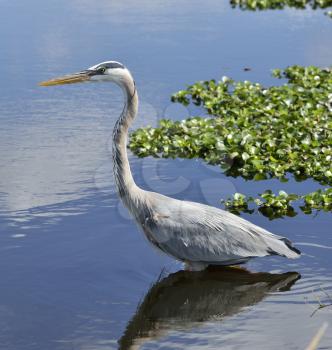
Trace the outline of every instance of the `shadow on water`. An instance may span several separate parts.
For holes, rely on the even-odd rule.
[[[129,322],[125,331],[119,342],[119,350],[132,349],[147,341],[156,339],[165,335],[168,331],[188,329],[200,325],[208,320],[220,321],[224,318],[238,313],[245,307],[256,304],[265,298],[270,292],[281,292],[290,290],[294,283],[302,277],[296,272],[290,272],[281,274],[261,273],[252,273],[243,269],[227,267],[199,272],[179,271],[157,281],[150,289],[133,317]]]

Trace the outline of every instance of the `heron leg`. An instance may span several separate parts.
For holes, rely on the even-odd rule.
[[[198,262],[186,261],[184,266],[186,271],[201,271],[207,268],[208,264],[202,262]]]

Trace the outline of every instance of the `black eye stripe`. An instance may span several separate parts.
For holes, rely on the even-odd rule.
[[[99,68],[99,69],[88,70],[83,72],[84,73],[86,72],[89,76],[100,75],[104,74],[104,71]]]
[[[118,68],[124,69],[125,67],[121,64],[117,62],[107,62],[109,63],[105,63],[95,68],[91,73],[91,75],[100,75],[104,74],[107,69],[111,69]]]
[[[106,69],[105,67],[98,67],[93,70],[89,71],[88,71],[90,75],[101,75],[105,73]]]
[[[104,67],[109,68],[122,68],[123,70],[124,66],[123,65],[117,62],[108,62],[110,63],[106,63],[104,66]]]

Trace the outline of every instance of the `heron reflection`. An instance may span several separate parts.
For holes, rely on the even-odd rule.
[[[168,331],[188,329],[210,320],[219,321],[228,316],[234,315],[246,307],[258,303],[271,292],[288,291],[300,277],[300,273],[290,272],[281,274],[261,273],[252,273],[247,270],[229,267],[215,269],[196,272],[186,271],[179,271],[159,280],[152,286],[130,321],[123,335],[119,341],[119,349],[123,350],[136,348],[145,341],[152,340],[166,335]]]

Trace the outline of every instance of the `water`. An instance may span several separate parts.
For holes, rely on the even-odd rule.
[[[273,275],[235,272],[188,274],[181,272],[182,266],[152,249],[122,207],[115,195],[111,172],[110,137],[113,125],[122,108],[122,95],[115,86],[89,84],[49,88],[38,88],[37,82],[57,75],[76,71],[108,59],[120,60],[130,68],[136,80],[141,99],[139,116],[134,126],[154,124],[162,116],[178,119],[188,116],[195,111],[169,103],[170,94],[199,79],[219,78],[224,75],[271,84],[270,69],[295,64],[326,66],[330,64],[332,23],[321,11],[292,10],[252,13],[231,10],[227,1],[117,1],[30,1],[2,0],[0,16],[1,68],[0,127],[0,348],[8,350],[54,349],[97,350],[122,348],[161,349],[304,349],[323,322],[331,321],[332,309],[327,307],[310,316],[318,305],[318,299],[328,304],[326,293],[332,294],[332,258],[331,213],[271,221],[260,215],[247,217],[253,222],[292,239],[304,253],[301,259],[294,261],[274,257],[252,261],[247,267],[251,271],[266,271]],[[218,169],[193,160],[138,159],[131,155],[132,169],[139,186],[180,198],[205,202],[217,206],[221,197],[236,191],[255,194],[268,188],[304,193],[319,187],[313,182],[280,184],[276,181],[252,183],[224,177]],[[321,342],[321,349],[332,348],[332,332],[328,329]],[[244,67],[252,68],[251,72],[243,72]]]

